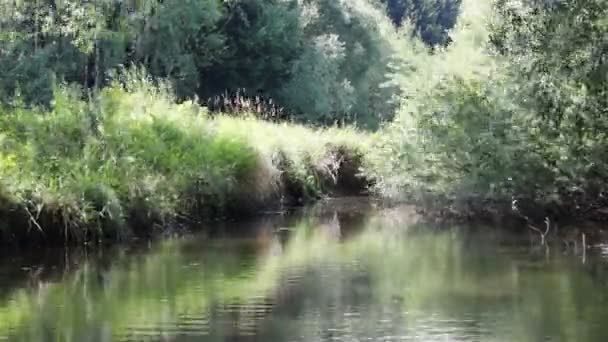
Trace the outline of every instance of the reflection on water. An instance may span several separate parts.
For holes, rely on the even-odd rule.
[[[527,239],[482,227],[431,227],[416,223],[408,209],[375,210],[356,202],[337,205],[326,204],[289,217],[274,216],[215,228],[212,234],[190,236],[100,251],[45,251],[30,255],[9,253],[2,256],[0,264],[0,340],[21,341],[608,341],[608,266],[601,253],[587,255],[585,261],[556,249],[549,253],[531,247]]]

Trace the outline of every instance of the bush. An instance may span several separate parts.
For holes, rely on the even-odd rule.
[[[370,172],[378,178],[378,187],[384,194],[418,200],[439,200],[439,207],[452,207],[459,215],[499,208],[504,213],[513,209],[517,215],[560,218],[592,214],[606,205],[606,121],[603,114],[606,102],[606,83],[597,78],[607,64],[596,52],[603,49],[608,28],[601,19],[608,9],[603,2],[550,3],[539,1],[522,3],[499,1],[495,8],[497,15],[490,29],[476,29],[474,25],[455,34],[458,39],[444,54],[433,56],[435,71],[428,72],[428,81],[410,92],[411,96],[405,102],[398,119],[385,130],[377,142],[378,155],[371,160]],[[462,57],[478,65],[456,68]],[[462,17],[462,21],[474,24],[484,21],[471,17]],[[465,1],[464,14],[471,9]],[[409,78],[402,76],[401,82],[405,85]]]

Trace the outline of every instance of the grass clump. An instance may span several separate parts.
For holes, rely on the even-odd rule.
[[[108,87],[91,101],[82,101],[79,91],[63,88],[55,90],[53,108],[49,111],[19,108],[5,109],[0,117],[0,214],[3,218],[0,240],[30,241],[35,240],[77,242],[119,239],[171,229],[175,224],[248,213],[284,198],[300,202],[327,194],[338,182],[339,170],[347,155],[358,156],[362,153],[364,137],[354,129],[339,131],[335,129],[314,130],[291,124],[276,124],[245,117],[209,116],[205,109],[191,102],[177,104],[169,91],[141,80],[140,84]]]

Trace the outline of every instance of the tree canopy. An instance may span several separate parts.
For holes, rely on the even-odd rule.
[[[385,86],[389,65],[395,53],[392,44],[395,33],[381,7],[366,0],[351,1],[305,0],[161,0],[147,1],[97,0],[93,1],[57,0],[38,0],[34,1],[6,1],[0,4],[0,69],[5,76],[0,83],[0,99],[7,104],[16,100],[38,105],[50,104],[53,85],[62,82],[81,85],[85,89],[101,88],[110,83],[113,77],[123,69],[133,66],[143,66],[152,77],[170,80],[179,99],[198,98],[202,101],[218,94],[246,89],[248,93],[273,98],[293,119],[316,123],[355,122],[372,127],[393,116],[395,109],[392,100],[398,89]]]
[[[381,0],[382,3],[386,5],[388,14],[396,26],[402,26],[406,21],[410,21],[414,28],[414,33],[419,35],[424,42],[432,46],[443,45],[447,45],[451,40],[449,32],[456,24],[462,0]]]

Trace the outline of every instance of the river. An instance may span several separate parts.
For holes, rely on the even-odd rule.
[[[3,251],[0,263],[0,340],[15,341],[404,341],[608,341],[608,261],[599,250],[591,250],[583,255],[557,245],[543,248],[527,234],[512,234],[507,230],[481,226],[438,226],[421,223],[408,206],[381,210],[368,201],[345,199],[326,202],[288,214],[270,214],[244,222],[213,224],[196,233],[108,248],[84,249],[42,249],[23,251]]]

